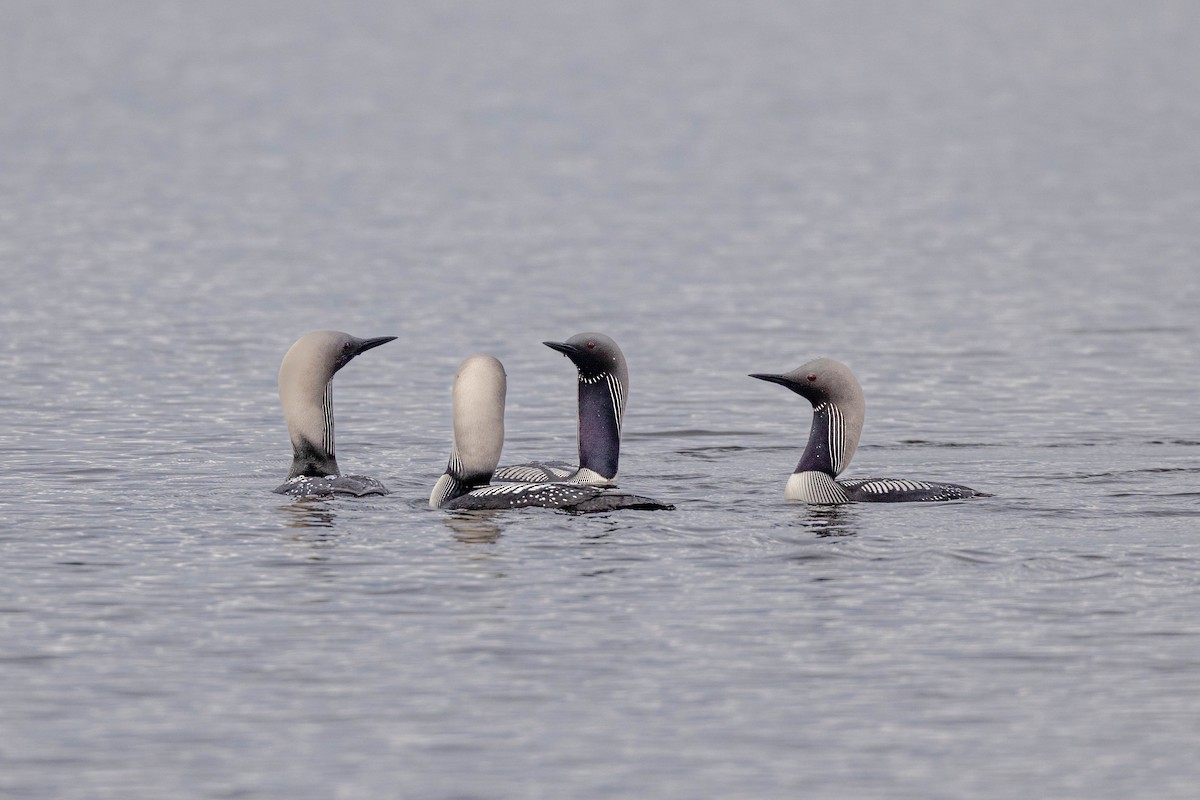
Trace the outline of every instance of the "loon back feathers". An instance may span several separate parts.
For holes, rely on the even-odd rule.
[[[335,331],[319,331],[305,334],[292,345],[281,362],[278,379],[280,399],[293,450],[293,459],[287,482],[275,489],[277,493],[299,495],[322,494],[383,494],[388,491],[376,480],[362,476],[341,476],[335,454],[332,397],[332,379],[337,372],[359,354],[395,339],[391,336],[363,339]]]
[[[833,359],[818,358],[784,374],[751,374],[754,378],[780,384],[807,399],[813,405],[813,416],[808,440],[802,456],[787,484],[784,498],[816,504],[839,504],[851,502],[897,502],[953,500],[988,495],[961,485],[899,479],[861,479],[842,481],[834,480],[849,464],[856,450],[865,417],[865,400],[861,386],[847,366]]]
[[[881,478],[883,479],[860,479],[845,481],[841,484],[852,500],[863,502],[900,502],[923,501],[942,501],[993,496],[958,484],[940,483],[902,479]]]
[[[444,508],[460,510],[480,510],[535,507],[558,509],[574,513],[589,513],[624,509],[643,510],[674,510],[673,505],[613,488],[589,485],[555,482],[537,483],[498,483],[477,488],[444,504]]]

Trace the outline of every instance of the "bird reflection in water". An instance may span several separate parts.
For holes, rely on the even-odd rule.
[[[311,498],[305,498],[280,508],[290,516],[287,522],[287,527],[298,528],[333,528],[336,515],[325,501]]]
[[[308,546],[308,560],[325,561],[329,556],[320,552],[336,547],[342,535],[335,530],[336,515],[325,501],[311,498],[306,498],[280,508],[289,515],[286,525],[293,532],[288,536],[289,540]]]
[[[336,515],[325,499],[305,498],[279,508],[287,515],[285,539],[302,549],[294,551],[290,548],[275,564],[291,566],[297,563],[294,557],[299,556],[302,561],[313,566],[328,565],[333,555],[332,550],[338,546],[345,533],[337,531],[335,527]],[[328,580],[336,578],[334,572],[323,570],[316,575]]]
[[[850,507],[845,505],[811,505],[806,508],[806,513],[802,519],[802,524],[808,529],[812,531],[820,538],[853,536],[857,534],[857,530],[853,523],[853,516]]]
[[[500,511],[483,510],[481,511],[462,511],[449,513],[443,518],[446,525],[452,530],[455,537],[458,541],[468,544],[492,544],[498,541],[502,533],[498,522]]]

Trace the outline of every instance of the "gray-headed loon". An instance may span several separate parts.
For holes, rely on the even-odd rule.
[[[563,462],[548,462],[500,467],[494,476],[494,481],[539,482],[551,481],[604,486],[615,485],[618,469],[621,428],[629,384],[628,368],[622,351],[612,339],[600,333],[580,333],[563,342],[542,342],[547,346],[564,354],[576,365],[578,373],[578,466]]]
[[[431,508],[476,510],[533,507],[553,508],[578,513],[622,509],[671,510],[673,506],[606,486],[560,482],[515,482],[491,483],[503,447],[506,376],[501,362],[489,355],[474,355],[463,361],[456,373],[452,391],[453,419],[452,450],[445,473],[440,477],[431,493],[429,504]]]
[[[834,480],[849,464],[858,444],[865,416],[865,398],[860,384],[846,365],[828,358],[817,358],[785,374],[752,374],[751,377],[783,385],[808,400],[813,406],[813,417],[807,446],[785,489],[785,499],[815,504],[841,504],[853,502],[893,502],[954,500],[989,495],[961,485],[899,479],[859,479],[840,481]]]
[[[293,461],[287,480],[275,489],[276,493],[300,496],[347,494],[358,496],[389,493],[378,480],[366,476],[341,474],[335,457],[332,397],[332,380],[337,371],[361,353],[395,339],[391,336],[362,339],[334,331],[318,331],[306,334],[296,341],[286,353],[281,364],[278,378],[280,398],[293,449]]]

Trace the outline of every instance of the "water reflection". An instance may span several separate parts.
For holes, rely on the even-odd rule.
[[[847,506],[809,506],[806,515],[802,519],[804,526],[815,533],[819,538],[832,537],[843,537],[857,535],[857,529],[854,523],[853,511]]]
[[[319,551],[336,547],[341,534],[335,531],[336,514],[326,500],[315,498],[302,498],[291,504],[280,508],[288,515],[286,527],[295,531],[287,537],[291,541],[304,544],[311,549],[306,558],[313,561],[325,561],[329,556]]]
[[[501,511],[486,510],[482,511],[465,511],[451,512],[444,517],[444,522],[453,532],[454,536],[458,541],[469,544],[492,544],[498,541],[502,532],[497,520]]]
[[[332,509],[325,501],[314,498],[302,498],[289,505],[281,506],[281,510],[289,515],[286,525],[291,528],[333,528],[336,515]]]

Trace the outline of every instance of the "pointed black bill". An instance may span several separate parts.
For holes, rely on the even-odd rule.
[[[384,336],[358,340],[358,346],[356,355],[396,339],[396,336]]]
[[[750,374],[749,377],[770,382],[779,384],[791,388],[792,382],[787,376],[780,374]]]
[[[346,343],[338,354],[334,363],[333,372],[335,373],[357,356],[365,351],[394,340],[396,336],[388,336],[365,339],[359,339],[355,337],[350,337],[350,341]]]
[[[572,357],[581,352],[581,348],[574,344],[563,342],[544,341],[543,344],[569,357]]]

